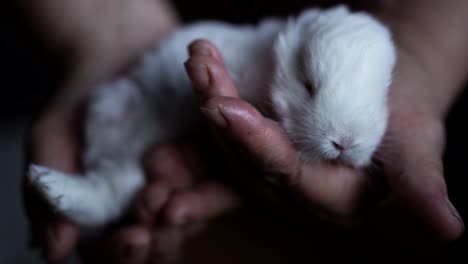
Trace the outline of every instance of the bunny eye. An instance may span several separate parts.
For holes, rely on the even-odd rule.
[[[311,94],[314,94],[314,85],[309,81],[304,81],[303,84],[304,88]]]

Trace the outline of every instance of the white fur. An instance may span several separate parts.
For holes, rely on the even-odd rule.
[[[197,129],[200,118],[196,100],[182,64],[187,58],[187,44],[198,38],[210,39],[221,51],[242,98],[265,110],[271,101],[281,124],[296,145],[301,158],[308,161],[319,161],[339,158],[354,166],[366,166],[382,137],[387,125],[387,94],[395,61],[395,53],[390,34],[386,28],[366,13],[351,13],[343,5],[326,10],[312,9],[306,10],[295,19],[281,20],[268,19],[255,26],[235,26],[220,22],[203,22],[185,26],[160,43],[143,57],[142,62],[127,77],[101,85],[91,97],[86,128],[86,149],[84,155],[84,175],[70,175],[43,167],[33,165],[29,171],[32,184],[38,187],[48,201],[61,213],[79,224],[87,226],[102,226],[118,218],[125,210],[134,195],[144,183],[144,176],[140,164],[141,157],[148,146],[182,136]],[[302,85],[306,79],[316,87],[311,95]],[[333,140],[348,148],[340,153],[331,144]]]

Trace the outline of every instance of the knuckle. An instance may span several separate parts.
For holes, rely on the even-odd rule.
[[[292,169],[291,169],[287,178],[287,185],[293,188],[297,188],[301,185],[302,181],[302,174],[303,176],[302,168],[299,163],[294,166],[292,166]]]
[[[265,166],[264,173],[266,182],[272,187],[277,190],[282,192],[286,191],[287,192],[296,192],[301,189],[302,179],[302,170],[300,166],[292,166],[286,170],[280,169],[276,166]]]

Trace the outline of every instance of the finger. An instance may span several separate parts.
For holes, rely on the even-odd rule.
[[[146,174],[150,181],[155,181],[159,183],[163,186],[169,188],[169,190],[176,189],[185,188],[193,184],[194,176],[180,149],[174,145],[166,144],[161,144],[151,148],[145,158],[144,163]]]
[[[253,106],[239,98],[236,87],[229,76],[225,67],[215,59],[209,56],[203,55],[215,52],[217,49],[207,41],[193,43],[192,50],[199,48],[200,50],[207,49],[214,50],[210,52],[198,51],[199,56],[194,58],[198,61],[203,59],[205,63],[203,65],[209,70],[204,72],[197,72],[193,71],[189,68],[187,71],[194,85],[200,87],[199,93],[202,97],[207,99],[202,105],[202,112],[214,124],[230,134],[236,139],[240,141],[241,145],[247,147],[247,152],[252,153],[257,157],[259,161],[265,161],[276,165],[281,164],[274,167],[293,167],[298,170],[300,165],[297,161],[295,151],[290,142],[276,123],[264,118]],[[211,69],[216,69],[219,75],[211,75]],[[199,77],[202,75],[210,75],[209,78]]]
[[[443,172],[442,153],[442,149],[440,139],[443,138],[441,125],[438,121],[427,120],[417,135],[410,133],[405,134],[398,132],[402,135],[398,149],[394,150],[397,155],[391,155],[391,166],[387,167],[389,180],[395,193],[422,217],[429,227],[435,231],[442,239],[452,240],[457,238],[463,234],[464,230],[463,222],[459,214],[449,199]],[[401,166],[394,166],[397,164],[401,164]]]
[[[171,194],[176,191],[190,187],[196,179],[200,178],[205,172],[200,156],[195,153],[193,149],[185,145],[176,145],[162,144],[151,148],[148,153],[144,162],[146,170],[146,174],[150,180],[150,184],[139,193],[134,207],[137,219],[144,225],[153,225],[158,219],[158,213],[163,208]]]
[[[360,171],[344,166],[330,163],[314,164],[305,164],[298,160],[296,150],[279,125],[271,120],[263,118],[257,110],[245,102],[235,98],[217,97],[207,100],[203,111],[207,118],[220,127],[222,132],[230,139],[234,141],[238,147],[242,148],[242,152],[260,164],[269,182],[278,185],[289,187],[311,202],[336,214],[347,215],[357,210],[362,200],[366,199],[367,190],[371,187],[369,179]]]
[[[217,57],[221,57],[220,52],[212,44],[207,41],[199,41],[193,43],[190,47],[190,58],[185,64],[186,71],[191,79],[195,91],[199,94],[202,99],[217,96],[227,96],[238,97],[238,92],[221,59]]]
[[[266,121],[260,113],[252,106],[239,98],[237,90],[224,65],[212,56],[206,54],[220,53],[212,44],[207,41],[198,41],[191,44],[191,57],[187,63],[187,72],[195,87],[199,87],[199,95],[207,100],[202,105],[202,112],[215,124],[225,129],[228,124],[225,115],[229,115],[231,123],[232,134],[237,134],[237,138],[247,142],[243,142],[251,151],[263,153],[270,153],[271,144],[264,144],[265,140],[256,141],[257,137],[261,138],[265,136],[272,142],[279,144],[278,148],[287,151],[277,154],[288,159],[286,163],[292,163],[296,160],[294,150],[287,139],[280,130],[279,127],[272,122]],[[207,70],[201,71],[191,69],[192,64],[200,65]],[[273,160],[284,160],[280,158]],[[250,132],[256,132],[254,135]],[[258,155],[263,158],[262,154]],[[211,74],[215,72],[218,74]]]
[[[150,226],[156,222],[158,214],[167,202],[170,195],[170,191],[168,187],[156,182],[157,183],[151,183],[148,185],[139,193],[134,206],[137,219],[141,224],[145,225]]]
[[[222,56],[220,51],[209,41],[205,39],[197,39],[190,43],[189,48],[188,46],[189,55],[192,56],[203,56],[212,57],[218,61],[220,63],[224,65],[224,60]]]
[[[244,152],[249,154],[255,160],[262,163],[263,167],[281,171],[286,174],[299,172],[301,164],[296,157],[296,151],[278,124],[268,119],[264,118],[258,110],[248,103],[238,98],[226,97],[213,97],[205,102],[202,106],[202,112],[212,124],[218,127],[226,135],[237,143],[243,148]]]
[[[236,208],[239,204],[239,198],[229,189],[221,184],[212,182],[209,182],[198,185],[192,189],[176,193],[170,200],[165,210],[165,216],[166,220],[169,224],[178,226],[182,225],[205,221],[220,215]]]
[[[181,144],[178,146],[181,154],[185,162],[187,167],[190,171],[193,179],[199,180],[203,179],[207,177],[209,173],[207,166],[211,154],[210,150],[210,145],[208,144],[201,138],[199,141],[195,140],[191,140],[190,144]],[[201,134],[201,136],[208,136],[204,134]]]

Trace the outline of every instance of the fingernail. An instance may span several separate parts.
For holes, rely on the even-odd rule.
[[[223,115],[219,109],[213,109],[202,107],[200,109],[201,111],[205,116],[207,118],[212,122],[218,126],[223,128],[227,127],[227,122]]]
[[[209,86],[210,80],[209,73],[208,69],[206,65],[192,62],[193,61],[188,60],[184,65],[193,84],[193,88],[195,92],[199,93],[205,88]]]
[[[195,55],[204,56],[208,56],[215,57],[214,54],[214,53],[210,47],[206,44],[202,42],[198,42],[194,45],[190,45],[189,48],[189,55],[192,56],[197,56]]]
[[[446,202],[450,211],[454,217],[458,220],[463,230],[465,229],[465,227],[462,219],[460,215],[457,210],[449,199],[449,198],[446,197]]]

